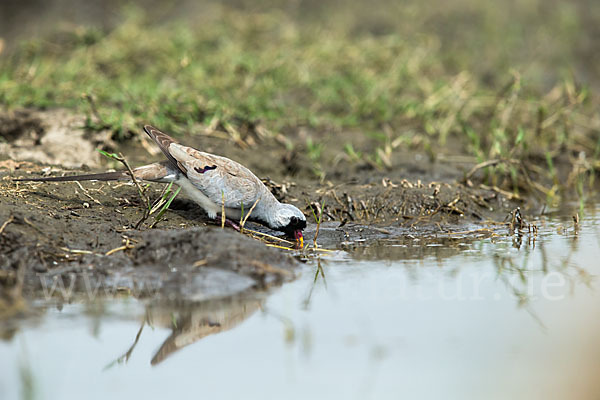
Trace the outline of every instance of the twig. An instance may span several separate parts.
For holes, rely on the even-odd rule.
[[[265,246],[270,247],[272,247],[287,250],[291,251],[295,250],[294,248],[282,246],[270,243],[265,243]]]
[[[0,235],[4,234],[3,233],[3,232],[8,225],[9,224],[14,221],[14,217],[12,214],[0,227]]]
[[[101,125],[107,125],[103,120],[100,115],[96,106],[94,97],[88,93],[84,93],[83,96],[85,100],[87,100],[90,106],[92,113],[96,118],[98,120],[98,124]]]
[[[208,264],[208,259],[206,258],[199,260],[193,263],[192,267],[198,267],[203,266]]]
[[[60,247],[60,249],[66,252],[74,254],[89,254],[93,255],[97,253],[91,252],[93,251],[86,250],[70,249],[66,247]]]
[[[512,164],[519,163],[519,161],[515,159],[494,159],[483,162],[482,162],[476,165],[466,174],[464,178],[464,182],[466,182],[479,170],[487,167],[494,166],[498,164],[505,163]]]
[[[504,196],[508,199],[511,200],[515,199],[516,200],[522,200],[522,198],[517,194],[512,193],[504,190],[496,186],[489,186],[482,184],[480,186],[481,189],[494,191]]]
[[[108,251],[108,252],[104,254],[107,256],[109,256],[119,251],[123,251],[125,250],[132,249],[136,246],[134,246],[130,244],[130,240],[128,237],[126,240],[125,238],[125,243],[124,245],[113,249]]]
[[[244,219],[240,220],[240,232],[243,233],[244,227],[245,224],[248,219],[259,201],[261,200],[261,197],[259,197],[254,203],[250,209],[247,215],[243,216],[243,218]],[[243,211],[243,204],[242,206],[242,213]]]
[[[83,192],[85,196],[86,196],[90,199],[95,203],[102,206],[102,203],[96,199],[91,196],[88,191],[88,190],[83,187],[79,181],[75,181],[75,182],[80,188]]]
[[[127,250],[131,247],[124,245],[113,249],[109,251],[104,255],[109,256],[119,251]]]
[[[271,239],[282,242],[290,244],[290,245],[294,245],[295,243],[266,233],[261,232],[248,229],[245,229],[245,232],[270,238]]]
[[[117,160],[123,163],[127,169],[127,170],[138,190],[139,194],[142,199],[146,204],[148,209],[150,209],[150,203],[148,198],[145,194],[140,184],[127,161],[125,159],[122,153],[119,153],[119,158],[118,156]]]
[[[222,207],[221,212],[221,228],[224,229],[225,225],[226,217],[225,210],[225,206],[224,193],[222,190]]]
[[[337,251],[335,250],[320,248],[314,248],[316,249],[312,249],[312,251],[316,251],[320,252],[331,253]]]
[[[149,199],[145,194],[140,184],[134,175],[133,171],[124,157],[122,153],[117,154],[113,153],[109,153],[103,150],[99,150],[100,153],[110,158],[112,158],[122,163],[126,167],[127,171],[138,190],[141,199],[145,205],[145,210],[143,215],[141,219],[135,225],[134,229],[138,229],[145,220],[149,217],[151,209],[151,205]]]
[[[466,174],[465,173],[464,180],[465,182],[469,180],[478,170],[488,167],[496,165],[502,162],[502,160],[498,159],[494,159],[483,162],[482,162],[476,165]]]
[[[488,228],[480,228],[478,229],[471,230],[465,231],[460,231],[448,232],[445,234],[452,235],[463,235],[479,233],[488,233],[493,235],[494,231]]]
[[[133,343],[127,351],[121,356],[109,364],[103,369],[106,370],[110,368],[116,364],[122,364],[123,362],[127,363],[140,338],[142,332],[147,320],[147,316],[146,318],[142,323],[136,335],[135,339]]]
[[[318,213],[318,218],[313,208],[312,204],[309,204],[317,225],[313,241],[314,248],[316,249],[318,248],[317,239],[319,232],[322,219],[325,202],[323,200],[323,202],[320,206],[317,202],[315,208],[316,206]]]
[[[303,303],[304,308],[307,309],[310,303],[314,289],[317,283],[319,275],[323,278],[323,281],[325,289],[327,290],[327,284],[325,276],[324,271],[321,264],[321,260],[318,256],[317,261],[317,267],[312,284],[307,297]]]
[[[39,233],[45,236],[47,236],[46,233],[39,228],[30,221],[26,218],[28,217],[24,217],[23,220],[25,223],[34,229]]]

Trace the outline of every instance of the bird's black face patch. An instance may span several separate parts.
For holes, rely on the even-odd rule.
[[[202,168],[196,167],[194,167],[194,170],[199,173],[202,174],[207,171],[209,170],[213,170],[217,168],[216,164],[211,166],[206,166]]]
[[[285,232],[288,236],[293,237],[294,233],[299,230],[301,231],[302,230],[306,228],[306,220],[301,219],[295,216],[292,216],[289,223],[285,226],[280,229],[281,231]]]

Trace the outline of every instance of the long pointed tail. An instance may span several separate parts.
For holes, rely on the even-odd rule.
[[[128,179],[130,178],[127,172],[123,171],[118,171],[114,172],[109,172],[92,174],[80,175],[53,177],[25,178],[13,179],[13,181],[20,182],[28,181],[47,182],[54,182],[77,181],[88,181],[92,180],[103,181],[107,181],[124,179]]]
[[[159,182],[164,183],[173,182],[177,180],[180,173],[175,168],[171,167],[168,161],[137,167],[132,171],[136,179],[147,181]],[[26,181],[43,182],[88,181],[92,180],[101,181],[124,180],[132,179],[127,171],[117,171],[115,172],[108,172],[92,174],[55,177],[23,178],[15,179],[12,181],[22,182]]]

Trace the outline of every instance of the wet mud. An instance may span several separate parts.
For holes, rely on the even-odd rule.
[[[269,247],[263,241],[217,226],[191,201],[182,196],[176,198],[159,222],[152,216],[139,225],[145,206],[133,184],[122,182],[75,182],[57,183],[13,182],[16,177],[56,175],[105,170],[94,149],[116,146],[105,133],[91,133],[82,128],[83,118],[65,115],[65,111],[26,111],[1,113],[3,143],[0,149],[0,301],[10,305],[20,296],[34,298],[42,294],[60,297],[102,293],[192,301],[207,301],[264,289],[293,278],[297,262],[311,258],[307,251]],[[198,135],[179,138],[181,142],[240,161],[254,171],[280,200],[294,204],[304,211],[309,222],[305,235],[307,247],[312,248],[314,236],[319,248],[343,250],[356,257],[383,257],[367,245],[390,240],[405,241],[409,252],[416,254],[409,246],[422,246],[416,238],[439,238],[452,232],[471,231],[488,227],[490,221],[500,221],[519,203],[506,192],[462,184],[463,171],[448,164],[433,163],[423,157],[420,163],[399,154],[395,169],[381,170],[362,165],[345,165],[344,161],[323,164],[329,178],[323,181],[310,172],[309,161],[298,151],[293,154],[275,141],[264,141],[252,147],[238,146],[219,138]],[[122,152],[133,166],[159,159],[147,146],[133,141]],[[165,186],[152,183],[145,192],[151,200],[160,198]],[[275,236],[279,234],[250,223],[247,228]],[[322,214],[322,223],[318,230],[315,218]],[[65,146],[63,151],[56,151],[58,145]]]

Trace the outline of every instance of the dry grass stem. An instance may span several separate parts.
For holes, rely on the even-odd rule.
[[[492,235],[496,235],[492,229],[486,228],[480,228],[478,229],[477,229],[465,231],[447,232],[448,235],[467,235],[479,233],[487,233]]]
[[[246,222],[255,208],[257,204],[261,199],[260,196],[254,203],[248,212],[247,215],[243,216],[243,218],[240,222],[240,231],[242,234],[244,230],[244,226]]]
[[[265,233],[248,229],[243,230],[246,235],[246,233],[254,235],[261,236],[280,242],[285,243],[292,245],[296,244],[295,243],[282,238],[278,237]]]
[[[95,203],[102,206],[102,203],[90,195],[87,189],[84,188],[79,181],[74,181],[79,187],[82,191],[86,197],[87,197]]]
[[[195,262],[194,261],[193,267],[198,267],[203,266],[208,264],[208,259],[204,258],[206,259],[199,260]]]
[[[134,229],[138,229],[145,220],[149,217],[152,206],[148,197],[145,193],[139,182],[135,176],[129,164],[125,158],[122,153],[117,154],[100,151],[100,153],[121,163],[125,166],[128,174],[137,188],[141,200],[145,206],[144,214],[134,227]]]
[[[0,227],[0,235],[4,234],[3,233],[3,232],[10,223],[14,221],[14,216],[11,215]]]
[[[91,252],[93,251],[85,250],[71,249],[64,247],[60,247],[60,249],[66,252],[74,254],[84,254],[97,255],[97,253]]]
[[[131,242],[129,238],[125,238],[127,239],[124,239],[125,244],[124,245],[113,249],[108,251],[108,252],[104,254],[107,256],[109,256],[117,252],[126,250],[133,249],[135,246],[131,244]]]
[[[221,228],[224,229],[225,225],[226,218],[225,209],[225,204],[224,193],[222,190],[222,195],[221,214]]]
[[[270,247],[278,248],[280,249],[292,251],[297,250],[293,247],[287,247],[274,244],[270,243],[265,243],[265,246]]]
[[[158,197],[154,202],[151,207],[150,213],[149,214],[151,215],[158,211],[166,202],[166,200],[164,196],[167,191],[172,186],[172,182],[171,184],[164,185],[163,189]]]

